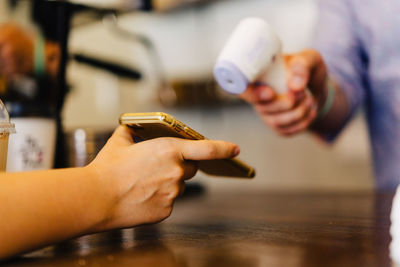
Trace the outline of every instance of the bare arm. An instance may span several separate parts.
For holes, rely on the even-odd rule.
[[[175,199],[184,189],[184,181],[195,175],[197,168],[193,161],[235,157],[239,153],[238,146],[227,142],[206,140],[195,141],[172,138],[161,138],[134,144],[129,132],[123,127],[119,127],[93,162],[86,167],[57,170],[7,174],[0,174],[0,260],[8,257],[53,243],[84,234],[118,228],[130,227],[142,224],[158,222],[169,216]]]
[[[349,111],[348,102],[346,96],[337,84],[332,81],[332,88],[329,90],[334,90],[334,96],[333,100],[332,105],[329,110],[324,116],[320,118],[315,120],[310,127],[310,130],[314,133],[318,135],[328,135],[332,133],[337,131],[345,121],[349,115]],[[324,93],[324,101],[322,105],[326,105],[327,99],[328,90],[325,86]],[[321,109],[321,106],[318,108]]]
[[[111,199],[111,193],[106,191],[102,186],[97,174],[88,168],[69,169],[6,174],[0,174],[0,219],[0,258],[6,257],[22,251],[26,251],[72,237],[81,235],[88,232],[101,222],[104,215],[104,211]]]

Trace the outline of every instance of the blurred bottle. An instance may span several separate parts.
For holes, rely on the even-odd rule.
[[[15,126],[18,133],[9,137],[7,170],[12,172],[49,169],[53,167],[56,138],[55,104],[52,98],[54,87],[50,84],[28,75],[19,74],[12,77],[5,77],[3,80],[3,89],[0,93],[5,105],[9,112],[10,120]]]
[[[6,79],[4,76],[0,75],[0,95],[4,95],[6,91],[7,86]]]
[[[9,144],[8,154],[7,171],[11,172],[49,169],[53,167],[56,138],[56,122],[53,108],[44,102],[20,101],[16,102],[7,102],[6,106],[9,111],[11,123],[14,123],[18,133],[10,137]]]

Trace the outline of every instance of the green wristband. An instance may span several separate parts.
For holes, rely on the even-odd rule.
[[[327,81],[328,91],[328,93],[324,104],[322,108],[320,110],[317,116],[317,120],[318,120],[324,117],[331,109],[334,102],[335,96],[335,88],[332,81],[329,78]]]
[[[38,35],[35,39],[34,48],[34,72],[35,76],[40,77],[44,76],[45,72],[45,42],[42,36]]]

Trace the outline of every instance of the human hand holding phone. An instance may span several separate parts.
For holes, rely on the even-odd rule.
[[[204,136],[199,133],[170,115],[162,112],[151,112],[149,113],[126,113],[121,115],[120,120],[120,124],[127,126],[131,130],[131,134],[136,138],[142,140],[146,140],[163,137],[174,137],[193,140],[208,140]],[[253,178],[255,175],[255,170],[244,162],[236,158],[222,158],[220,159],[203,160],[199,161],[199,169],[205,173],[210,175],[219,176],[245,178]]]
[[[188,140],[176,138],[159,138],[134,144],[131,134],[125,126],[120,126],[95,159],[87,168],[97,172],[104,185],[109,191],[112,198],[108,205],[107,212],[101,223],[97,225],[95,232],[111,229],[129,227],[137,225],[161,221],[171,214],[174,201],[184,190],[186,180],[194,176],[198,168],[195,161],[229,158],[237,156],[239,152],[238,145],[223,141],[201,140]]]

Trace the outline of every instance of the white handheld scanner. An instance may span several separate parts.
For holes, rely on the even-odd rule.
[[[220,86],[226,91],[235,94],[243,93],[250,84],[257,81],[258,82],[264,83],[272,88],[279,94],[284,94],[287,90],[285,67],[281,53],[282,47],[281,41],[270,25],[260,18],[246,18],[240,22],[228,40],[219,56],[216,64],[214,68],[214,76]]]

